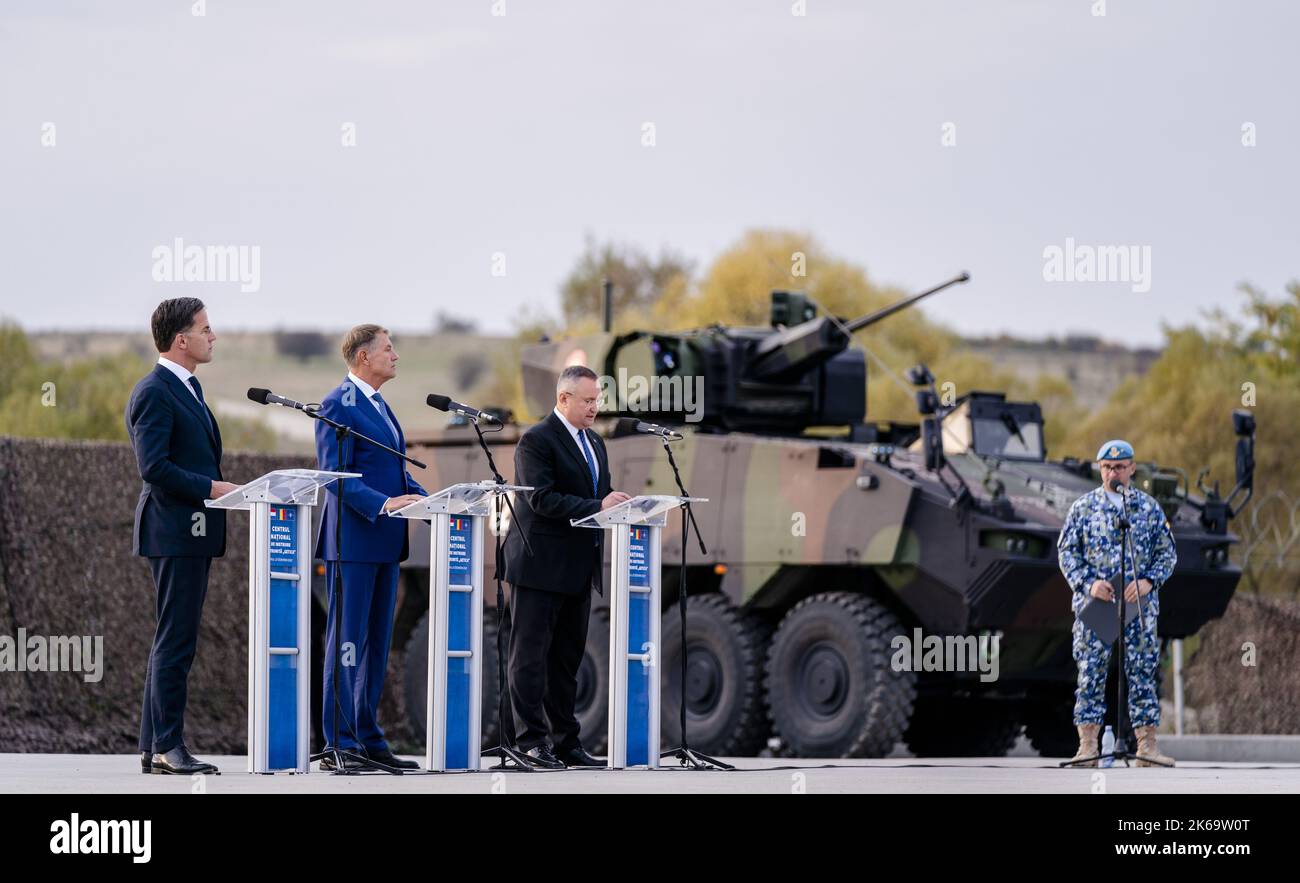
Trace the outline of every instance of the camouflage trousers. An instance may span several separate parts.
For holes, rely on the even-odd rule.
[[[1144,627],[1143,617],[1136,618],[1125,627],[1124,637],[1130,723],[1133,727],[1158,726],[1160,719],[1160,704],[1157,696],[1156,679],[1160,653],[1160,642],[1156,628],[1156,617],[1148,613]],[[1073,719],[1076,724],[1102,724],[1105,710],[1105,689],[1112,647],[1102,642],[1092,630],[1076,619],[1073,628],[1072,652],[1078,668],[1078,677]]]

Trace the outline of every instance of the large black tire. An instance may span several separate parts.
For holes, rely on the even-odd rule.
[[[325,645],[326,612],[319,602],[314,599],[311,603],[311,709],[310,713],[311,733],[311,749],[313,754],[322,750],[325,744],[323,717],[323,668]]]
[[[499,624],[495,609],[491,609],[484,612],[484,629],[483,642],[481,728],[483,750],[497,746],[500,740],[498,703],[500,695],[499,689],[498,646]],[[501,649],[508,661],[508,645]],[[509,706],[504,709],[504,714],[511,714]]]
[[[608,744],[609,658],[609,614],[606,607],[593,611],[590,619],[584,655],[578,672],[575,705],[575,715],[579,723],[579,737],[584,748],[590,753],[599,755],[604,753]]]
[[[429,619],[426,611],[412,631],[406,647],[403,676],[403,695],[410,728],[417,741],[423,745],[426,737],[425,715],[427,702]],[[484,617],[482,680],[482,700],[481,744],[483,749],[494,747],[498,740],[498,714],[497,710],[498,684],[497,649],[498,622],[494,610],[485,610]]]
[[[686,677],[687,732],[690,747],[710,756],[754,756],[765,746],[770,726],[767,717],[763,684],[763,668],[767,636],[759,619],[736,608],[722,594],[707,594],[687,598],[688,667]],[[661,746],[666,749],[682,744],[680,720],[682,645],[680,612],[675,604],[663,613],[661,668]]]
[[[766,673],[767,702],[774,729],[796,757],[880,757],[889,754],[908,726],[915,697],[915,672],[892,670],[889,641],[903,630],[897,619],[879,603],[862,595],[838,592],[814,595],[798,603],[782,620],[769,649]]]
[[[429,616],[426,611],[413,629],[406,645],[403,667],[403,697],[409,725],[412,734],[422,746],[426,740],[426,710],[428,679],[427,671],[428,665]]]
[[[1021,726],[1009,704],[963,697],[941,696],[925,696],[916,701],[908,729],[904,737],[910,750],[918,757],[1004,757],[1017,741]]]
[[[1074,756],[1078,745],[1078,732],[1073,720],[1073,695],[1060,690],[1059,694],[1038,697],[1030,700],[1023,713],[1026,737],[1043,758],[1068,758]]]

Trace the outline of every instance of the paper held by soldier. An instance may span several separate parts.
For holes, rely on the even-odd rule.
[[[1122,590],[1116,589],[1116,600],[1108,601],[1093,597],[1080,613],[1079,619],[1098,636],[1100,640],[1107,644],[1115,642],[1119,634],[1116,605]],[[1125,605],[1124,623],[1126,627],[1138,616],[1138,602],[1130,602]],[[1123,586],[1121,574],[1117,571],[1106,580],[1114,587]]]

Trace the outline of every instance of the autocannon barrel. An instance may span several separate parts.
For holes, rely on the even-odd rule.
[[[840,323],[828,316],[816,318],[787,329],[776,331],[755,345],[746,375],[753,380],[777,381],[801,374],[848,348],[852,333],[876,323],[950,286],[968,281],[970,277],[968,273],[963,273],[925,291],[907,297],[880,309],[845,323]]]

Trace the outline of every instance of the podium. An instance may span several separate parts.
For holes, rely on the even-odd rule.
[[[575,527],[609,530],[612,540],[610,594],[610,658],[608,728],[608,769],[642,765],[657,769],[660,753],[660,678],[658,672],[661,637],[661,532],[667,521],[667,513],[685,503],[708,502],[705,498],[645,494],[570,523]]]
[[[339,478],[353,478],[361,474],[301,469],[288,469],[272,471],[214,500],[204,501],[208,508],[249,510],[249,568],[248,773],[308,772],[310,751],[310,689],[312,528],[311,507],[317,504],[318,490]]]
[[[431,520],[428,671],[426,707],[426,768],[432,771],[479,770],[481,749],[483,628],[483,539],[494,499],[503,494],[533,488],[485,481],[450,486],[387,515],[391,517]]]

